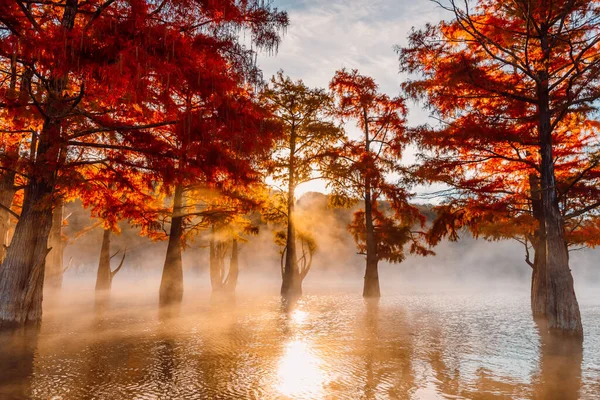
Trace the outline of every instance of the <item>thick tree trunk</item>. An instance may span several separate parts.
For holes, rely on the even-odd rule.
[[[295,159],[294,155],[296,150],[296,134],[292,129],[290,141],[290,156],[288,176],[287,220],[287,232],[285,256],[285,261],[282,278],[281,295],[285,297],[295,298],[302,295],[302,280],[298,268],[296,241],[296,231],[294,218],[295,198]]]
[[[546,267],[546,245],[544,240],[541,237],[534,245],[534,249],[535,253],[534,258],[534,265],[532,271],[531,302],[532,314],[535,319],[540,318],[546,318],[546,314],[547,282],[546,278],[547,274]]]
[[[5,171],[0,178],[0,264],[5,256],[9,241],[10,218],[11,218],[9,211],[15,194],[14,183],[15,173],[12,171]]]
[[[68,76],[61,71],[62,75],[53,77],[47,84],[50,94],[45,110],[46,118],[39,136],[39,143],[35,147],[35,140],[32,140],[32,153],[35,157],[32,161],[29,180],[25,189],[22,211],[9,247],[0,269],[0,324],[24,324],[30,322],[37,323],[41,321],[42,309],[42,298],[45,263],[49,233],[52,223],[52,203],[58,169],[58,163],[63,144],[61,134],[64,109],[70,105],[63,100],[63,93],[67,86]],[[64,10],[61,23],[63,29],[68,32],[73,28],[78,4],[77,0],[67,0]]]
[[[56,141],[58,126],[54,125],[52,121],[46,121],[37,150],[37,159],[30,179],[26,187],[22,211],[5,258],[0,269],[0,323],[9,325],[40,321],[42,313],[41,305],[45,263],[49,233],[52,223],[52,197],[54,190],[56,170],[51,165],[55,164],[58,159],[59,145]]]
[[[183,203],[183,188],[179,184],[175,189],[173,204],[173,210],[167,252],[163,270],[159,294],[159,302],[161,306],[165,306],[180,303],[183,296],[183,280],[182,257],[181,240],[183,225],[182,209]]]
[[[579,308],[575,293],[573,280],[569,266],[568,252],[561,213],[559,208],[554,167],[552,136],[551,117],[549,106],[548,85],[547,76],[542,76],[541,83],[538,88],[540,125],[539,123],[541,163],[541,185],[546,247],[546,314],[549,329],[576,336],[584,336]]]
[[[232,245],[231,256],[229,269],[227,277],[225,284],[225,290],[230,293],[235,292],[237,285],[238,277],[239,273],[238,250],[238,243],[237,239],[232,239]]]
[[[112,233],[110,229],[104,229],[103,237],[99,261],[95,290],[98,292],[105,292],[110,291],[112,283],[112,276],[110,263],[111,259],[110,252],[110,241]]]
[[[50,251],[47,258],[45,276],[45,283],[46,287],[56,290],[62,288],[63,274],[63,262],[64,246],[62,238],[63,210],[64,210],[63,202],[61,199],[55,206],[52,218],[52,224],[48,244]]]
[[[531,307],[534,318],[545,318],[546,314],[546,277],[547,273],[546,268],[546,254],[545,227],[543,215],[542,198],[540,180],[538,176],[531,174],[529,178],[531,202],[532,202],[532,213],[538,224],[537,228],[532,239],[532,244],[534,252],[534,260],[532,270],[531,301]]]
[[[28,186],[23,209],[21,216],[16,226],[14,235],[0,270],[0,322],[7,324],[21,324],[29,322],[39,322],[41,318],[42,291],[48,238],[52,220],[51,199],[52,190],[46,183],[32,179]]]
[[[298,269],[296,243],[296,232],[292,215],[294,210],[293,199],[292,202],[288,202],[288,220],[286,249],[285,258],[285,262],[282,280],[281,295],[285,297],[298,297],[302,295],[302,283]]]
[[[365,213],[366,235],[366,248],[367,252],[366,257],[366,269],[364,279],[363,297],[368,298],[377,298],[381,296],[378,274],[378,262],[376,241],[374,231],[374,227],[372,215],[372,204],[369,184],[367,185],[367,189],[365,197]]]

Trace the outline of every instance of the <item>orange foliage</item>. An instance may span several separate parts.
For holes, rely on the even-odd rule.
[[[596,101],[600,96],[600,7],[593,1],[558,2],[534,1],[503,2],[480,0],[468,12],[452,0],[445,4],[456,18],[411,32],[408,47],[398,49],[402,71],[420,75],[404,85],[407,94],[415,99],[424,100],[438,124],[416,129],[411,133],[420,150],[421,165],[414,171],[420,181],[442,183],[447,188],[438,193],[443,199],[439,218],[430,233],[430,241],[435,244],[443,235],[455,239],[459,228],[467,227],[475,234],[489,239],[510,238],[526,239],[534,234],[539,222],[533,216],[532,200],[538,193],[530,187],[530,177],[542,177],[542,143],[545,139],[540,128],[541,108],[548,107],[553,164],[556,193],[565,228],[566,240],[571,244],[595,246],[598,238],[590,227],[597,225],[597,208],[600,204],[598,152],[600,143],[594,114]]]

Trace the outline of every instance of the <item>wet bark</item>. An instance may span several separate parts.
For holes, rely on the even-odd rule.
[[[181,240],[183,225],[182,209],[183,203],[183,188],[179,184],[175,189],[173,204],[173,210],[167,252],[163,270],[159,294],[159,305],[166,306],[176,304],[181,302],[183,295],[183,280],[182,257]]]
[[[546,253],[545,228],[543,214],[540,180],[538,176],[532,174],[529,178],[531,200],[533,217],[535,218],[538,224],[537,228],[531,240],[534,252],[534,259],[532,268],[531,301],[531,307],[534,318],[545,318],[546,312]]]
[[[538,104],[541,163],[541,181],[542,203],[545,230],[546,270],[546,317],[548,321],[548,328],[566,334],[583,337],[583,331],[578,303],[575,295],[573,279],[569,265],[568,252],[561,213],[559,208],[554,167],[551,117],[547,73],[542,72],[538,86],[539,106]],[[542,38],[542,48],[548,45],[543,43],[547,38]]]
[[[56,290],[62,288],[63,274],[63,262],[64,246],[62,236],[63,213],[64,209],[63,201],[61,199],[55,206],[52,217],[52,225],[48,242],[48,246],[50,250],[46,263],[45,282],[46,287]]]
[[[96,291],[110,291],[112,283],[112,278],[110,262],[111,258],[110,254],[111,230],[109,229],[104,229],[103,238],[101,248],[95,288]]]
[[[13,171],[5,171],[0,177],[0,263],[4,259],[9,242],[9,238],[10,220],[11,216],[9,211],[15,194],[14,184],[15,172]]]
[[[52,223],[52,198],[55,188],[59,157],[63,144],[61,137],[63,111],[69,104],[64,100],[63,93],[66,88],[68,78],[66,74],[52,77],[47,86],[50,95],[45,107],[45,119],[36,148],[34,139],[32,166],[28,172],[30,177],[25,189],[22,211],[9,247],[0,269],[0,324],[9,325],[41,322],[42,311],[42,296],[46,255],[49,233]],[[61,23],[63,30],[68,31],[73,28],[77,7],[77,0],[67,0]]]
[[[288,185],[287,208],[287,232],[285,254],[285,262],[282,275],[281,295],[285,297],[298,297],[302,295],[302,280],[298,269],[296,239],[296,231],[294,219],[295,199],[295,177],[296,173],[295,168],[296,134],[294,129],[292,129],[290,139],[290,156],[288,170]]]

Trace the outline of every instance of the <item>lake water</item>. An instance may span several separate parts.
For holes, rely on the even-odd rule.
[[[40,333],[22,332],[0,336],[0,398],[67,399],[497,399],[595,399],[600,397],[600,298],[591,291],[579,295],[586,336],[582,353],[577,347],[541,336],[529,313],[528,294],[522,291],[499,291],[491,293],[483,291],[429,293],[422,291],[401,295],[386,295],[377,303],[365,302],[358,293],[307,294],[293,307],[282,304],[278,297],[254,294],[240,295],[232,302],[213,300],[186,292],[186,300],[177,315],[158,314],[154,295],[130,297],[114,295],[110,304],[95,308],[92,301],[76,301],[66,296],[45,305],[45,317]]]

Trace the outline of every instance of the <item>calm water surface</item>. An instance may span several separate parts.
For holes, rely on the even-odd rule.
[[[185,302],[178,315],[159,315],[153,300],[131,302],[114,298],[107,307],[94,308],[92,302],[76,304],[66,299],[46,306],[45,320],[39,334],[24,332],[0,336],[0,398],[67,399],[481,399],[600,399],[600,301],[591,295],[580,296],[586,334],[583,351],[572,345],[541,336],[529,313],[527,293],[504,293],[422,293],[384,297],[377,303],[366,303],[355,293],[306,296],[293,307],[287,307],[276,297],[238,296],[235,303],[205,299]]]

